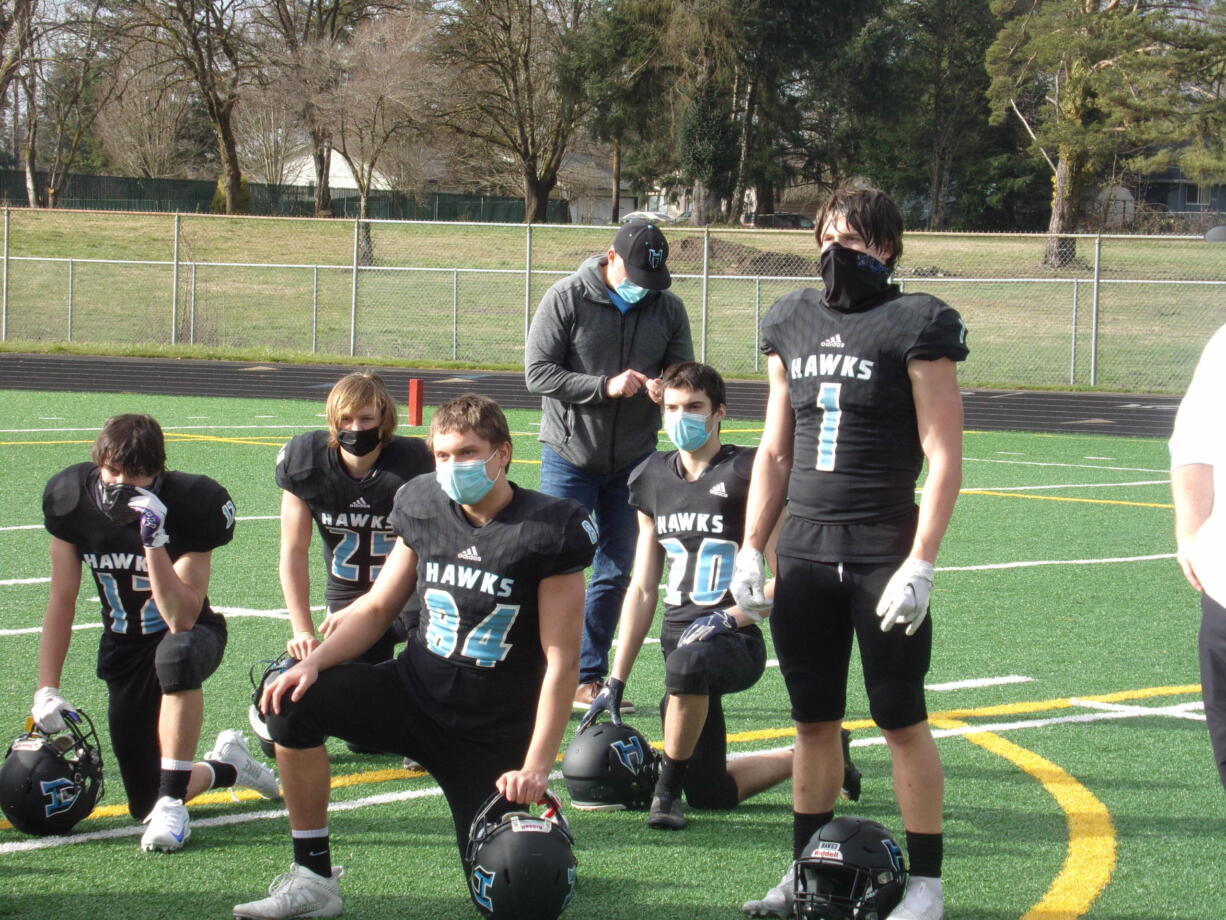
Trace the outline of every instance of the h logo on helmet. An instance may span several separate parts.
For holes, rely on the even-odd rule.
[[[625,739],[611,742],[610,746],[614,751],[622,765],[632,773],[637,773],[647,759],[639,737],[633,735]]]
[[[78,786],[65,777],[49,781],[40,781],[40,790],[49,800],[49,804],[44,806],[44,815],[49,818],[54,815],[68,810],[76,803],[80,790]]]
[[[470,887],[474,901],[482,908],[486,910],[493,910],[493,902],[489,892],[495,879],[495,874],[479,866],[475,866],[470,875]]]

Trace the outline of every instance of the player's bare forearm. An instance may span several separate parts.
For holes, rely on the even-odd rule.
[[[618,645],[611,676],[624,682],[628,680],[640,650],[652,623],[657,602],[658,588],[654,584],[650,586],[639,582],[637,575],[628,589],[623,603],[618,631]]]
[[[792,461],[792,444],[794,421],[788,394],[786,370],[778,355],[771,355],[768,364],[770,386],[764,432],[756,453],[747,499],[745,531],[742,545],[761,551],[765,549],[783,511]]]
[[[147,572],[154,600],[162,617],[172,632],[187,631],[194,627],[203,607],[211,570],[211,553],[188,553],[173,562],[164,547],[145,547]]]
[[[908,365],[908,373],[911,380],[920,442],[927,461],[928,470],[920,503],[917,529],[910,556],[934,564],[942,540],[947,529],[962,482],[962,448],[963,414],[961,394],[956,377],[956,365],[951,359],[943,358],[938,360],[912,360]]]
[[[52,537],[51,553],[52,571],[49,598],[40,638],[39,653],[38,686],[60,687],[63,666],[70,643],[81,576],[81,564],[75,545]]]
[[[549,771],[553,766],[569,717],[579,674],[579,651],[583,620],[584,581],[582,571],[543,578],[538,589],[540,642],[546,658],[546,668],[538,701],[532,737],[522,768],[526,771]]]
[[[289,492],[284,492],[282,497],[281,516],[281,539],[279,559],[279,577],[294,637],[315,638],[315,628],[309,607],[310,589],[309,566],[309,548],[312,522],[307,504]]]

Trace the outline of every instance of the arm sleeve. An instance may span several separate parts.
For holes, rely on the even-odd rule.
[[[1192,464],[1204,464],[1215,465],[1223,462],[1222,453],[1223,439],[1220,420],[1221,399],[1226,398],[1226,325],[1217,331],[1203,351],[1186,394],[1180,404],[1169,445],[1172,468]]]
[[[574,320],[573,311],[564,304],[556,287],[549,289],[534,315],[529,331],[525,357],[525,381],[529,392],[569,403],[593,403],[606,401],[605,390],[606,376],[572,372],[566,365],[572,342],[570,327]]]
[[[662,365],[662,370],[666,369],[676,363],[694,360],[694,353],[691,330],[687,312],[681,299],[674,296],[675,324],[673,333],[670,337]]]

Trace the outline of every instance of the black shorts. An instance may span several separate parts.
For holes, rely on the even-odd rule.
[[[859,646],[871,716],[880,728],[892,731],[927,720],[923,681],[931,661],[932,619],[929,615],[914,636],[906,636],[902,625],[883,634],[875,609],[886,584],[902,560],[885,563],[823,563],[781,555],[770,625],[775,648],[791,702],[793,719],[798,722],[841,721],[846,711],[846,688],[853,632]]]
[[[327,669],[297,704],[283,698],[282,714],[266,716],[269,732],[277,743],[298,749],[316,747],[332,736],[359,746],[410,757],[431,773],[445,794],[452,813],[458,844],[462,856],[472,818],[488,796],[495,791],[495,780],[505,772],[521,768],[531,740],[533,719],[513,721],[509,732],[497,735],[463,734],[436,719],[433,703],[412,690],[402,678],[395,660],[374,664],[351,662]]]
[[[757,626],[750,626],[677,649],[676,644],[687,624],[674,624],[666,622],[661,635],[661,645],[665,656],[666,688],[669,693],[709,695],[708,714],[686,770],[682,788],[688,803],[696,809],[732,809],[741,799],[736,784],[727,771],[726,750],[726,725],[722,702],[722,694],[740,692],[754,685],[764,672],[766,659],[764,638]],[[661,703],[661,718],[665,718],[667,695]]]
[[[131,816],[141,821],[150,812],[158,797],[161,755],[158,734],[158,719],[163,694],[199,689],[221,663],[227,640],[225,619],[210,611],[201,617],[193,629],[176,633],[164,632],[159,639],[125,640],[106,631],[100,640],[96,674],[108,684],[108,721],[112,746],[120,770]]]

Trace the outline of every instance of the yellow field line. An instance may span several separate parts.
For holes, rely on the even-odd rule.
[[[1173,509],[1173,504],[1165,503],[1154,503],[1067,497],[1039,495],[1002,491],[971,489],[963,489],[960,494],[1017,498],[1033,500],[1127,506],[1169,509]]]
[[[967,740],[1007,760],[1038,781],[1065,813],[1068,832],[1067,852],[1062,867],[1042,898],[1023,915],[1021,920],[1075,920],[1086,913],[1110,881],[1116,864],[1116,834],[1110,814],[1105,805],[1074,777],[1055,763],[994,733],[988,732],[964,734]],[[966,728],[966,723],[955,720],[933,720],[939,728]]]

